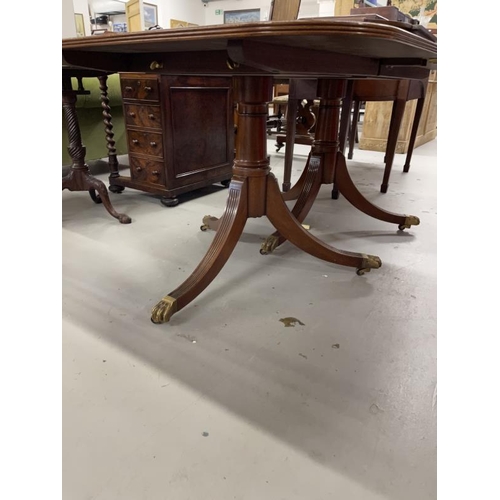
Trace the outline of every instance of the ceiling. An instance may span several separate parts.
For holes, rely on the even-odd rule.
[[[127,2],[123,2],[116,0],[89,0],[88,2],[91,9],[95,14],[111,12],[125,12],[125,3]]]

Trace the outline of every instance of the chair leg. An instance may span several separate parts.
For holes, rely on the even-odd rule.
[[[293,155],[296,132],[296,120],[298,108],[298,100],[289,98],[286,120],[286,143],[284,167],[283,181],[282,185],[283,193],[291,189],[291,176],[293,160]]]
[[[417,102],[412,128],[408,149],[406,160],[404,165],[403,172],[407,173],[410,168],[410,164],[415,143],[419,125],[423,110],[425,98],[419,98]]]
[[[381,192],[386,193],[388,188],[390,175],[394,159],[398,136],[406,105],[406,100],[400,99],[396,99],[393,104],[393,110],[391,118],[390,126],[385,158],[385,166],[382,185],[381,186]]]
[[[352,159],[356,133],[357,133],[357,128],[358,124],[359,116],[360,101],[356,100],[354,102],[352,117],[350,132],[349,139],[349,146],[348,159]]]

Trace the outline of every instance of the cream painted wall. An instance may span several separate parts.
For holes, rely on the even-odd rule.
[[[89,15],[89,8],[87,0],[73,0],[73,4],[74,12],[83,14],[84,19],[85,31],[85,36],[91,35],[91,27]]]
[[[203,5],[200,0],[159,0],[151,1],[149,0],[145,3],[154,3],[158,5],[158,9],[159,25],[164,28],[170,28],[170,20],[173,19],[188,22],[194,24],[201,25],[205,25],[205,14]]]
[[[223,24],[224,20],[224,14],[216,15],[216,10],[228,11],[233,10],[260,9],[261,21],[267,21],[269,18],[271,0],[211,0],[206,3],[205,12],[205,25]],[[302,0],[298,16],[299,18],[320,17],[320,6],[318,0]]]
[[[74,17],[73,0],[62,0],[62,38],[70,38],[76,36],[76,30],[74,21]]]

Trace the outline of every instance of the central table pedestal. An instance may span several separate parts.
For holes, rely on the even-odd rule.
[[[266,124],[268,112],[268,104],[272,99],[273,77],[240,77],[233,77],[235,96],[238,103],[238,126],[236,138],[236,155],[225,213],[217,223],[217,232],[206,254],[198,266],[185,282],[162,299],[153,309],[151,318],[154,323],[168,322],[172,315],[187,305],[207,287],[220,271],[231,254],[243,231],[247,218],[267,216],[278,232],[273,235],[267,249],[275,248],[278,243],[287,239],[306,252],[328,262],[357,268],[359,274],[381,266],[381,259],[376,256],[338,250],[326,244],[308,232],[301,224],[311,207],[322,183],[333,183],[334,179],[346,198],[362,211],[377,218],[400,224],[409,224],[408,216],[391,214],[382,210],[368,202],[354,186],[348,174],[343,157],[338,151],[338,120],[341,101],[345,93],[345,80],[318,80],[318,95],[321,102],[314,145],[306,167],[299,183],[286,194],[291,200],[295,194],[298,200],[292,212],[288,208],[275,176],[271,173],[267,153],[267,141]]]

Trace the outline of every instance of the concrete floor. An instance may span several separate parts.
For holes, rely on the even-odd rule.
[[[331,186],[324,186],[307,220],[313,234],[340,249],[376,254],[382,258],[383,267],[359,278],[352,269],[319,261],[287,243],[272,255],[260,256],[259,246],[272,229],[267,219],[250,219],[232,257],[209,288],[165,325],[151,324],[150,308],[187,278],[207,250],[214,233],[198,230],[204,214],[221,215],[228,190],[215,186],[184,198],[176,208],[164,208],[155,197],[131,189],[110,196],[116,209],[133,217],[131,225],[121,225],[85,193],[63,191],[63,498],[67,500],[303,500],[362,499],[423,500],[436,498],[436,223],[436,140],[415,149],[410,173],[402,174],[404,155],[396,155],[388,194],[380,194],[383,153],[356,150],[348,165],[353,178],[365,196],[385,209],[420,216],[421,225],[400,233],[395,226],[371,218],[354,209],[345,199],[330,200]],[[284,151],[277,153],[269,140],[272,170],[281,180]],[[303,167],[308,147],[296,146],[293,172],[295,180]],[[292,316],[304,323],[291,328],[278,320]]]

